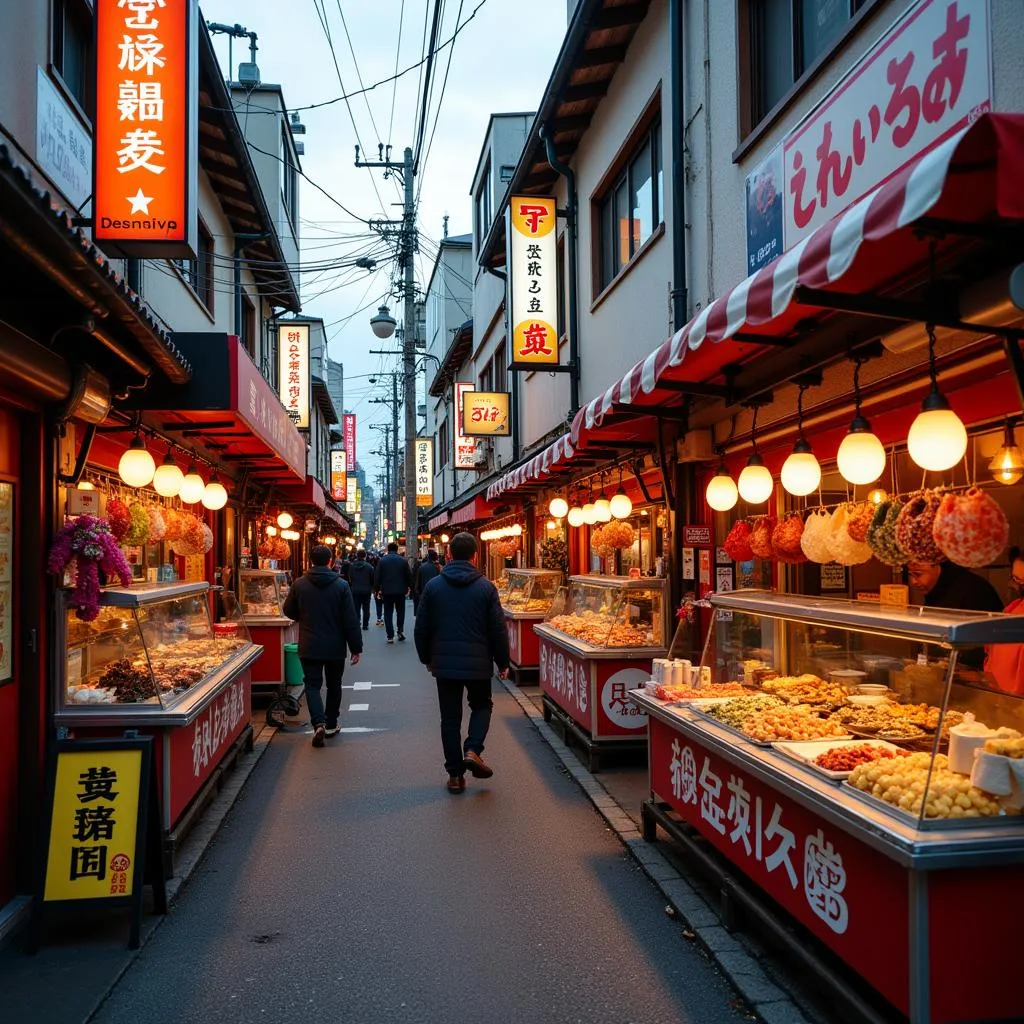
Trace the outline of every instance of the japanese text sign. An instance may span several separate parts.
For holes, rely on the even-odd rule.
[[[346,466],[354,472],[356,464],[356,414],[344,413],[342,418],[343,422],[343,440],[346,457]]]
[[[904,1001],[908,964],[908,888],[905,872],[894,862],[767,785],[764,781],[655,717],[650,718],[650,765],[652,790],[717,849],[898,1006]],[[878,929],[879,919],[887,921],[883,938]]]
[[[80,749],[58,749],[44,892],[44,901],[122,898],[133,895],[142,830],[139,813],[148,794],[143,787],[146,750],[139,744],[112,750],[113,744],[100,743]]]
[[[477,445],[478,441],[464,433],[462,411],[466,393],[474,391],[474,387],[471,383],[457,382],[454,385],[454,411],[456,428],[453,433],[454,443],[454,468],[458,470],[467,470],[476,468]]]
[[[783,140],[785,187],[784,239],[787,249],[931,149],[991,108],[991,69],[988,0],[919,0],[871,49],[817,108]]]
[[[557,325],[558,321],[558,280],[556,226],[557,215],[555,199],[550,197],[512,196],[509,208],[509,262],[510,322],[512,334],[512,351],[511,364],[513,368],[531,368],[541,365],[557,365],[559,361]]]
[[[338,502],[346,501],[347,491],[347,459],[346,452],[342,449],[331,450],[330,456],[331,460],[331,497]]]
[[[310,413],[310,362],[309,325],[304,323],[289,323],[283,320],[279,325],[279,368],[278,385],[280,399],[293,422],[299,429],[308,429]]]
[[[462,421],[463,432],[468,436],[510,436],[510,422],[509,409],[510,395],[506,392],[485,392],[473,391],[463,394]]]
[[[111,255],[194,258],[196,237],[196,170],[198,146],[197,35],[197,0],[95,0],[96,84],[93,157],[93,239]]]
[[[433,503],[432,485],[433,481],[433,440],[428,438],[416,438],[415,445],[416,505],[422,507],[430,507]]]
[[[539,687],[578,723],[588,730],[593,731],[593,712],[590,693],[591,687],[590,672],[586,661],[566,652],[542,636],[539,647]]]
[[[702,525],[684,525],[683,530],[683,544],[690,546],[710,546],[712,542],[711,527]]]

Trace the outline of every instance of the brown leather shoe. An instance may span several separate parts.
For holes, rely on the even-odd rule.
[[[450,775],[447,781],[447,788],[450,793],[459,793],[464,791],[466,787],[465,777],[461,775]]]
[[[493,776],[493,771],[482,759],[480,755],[472,751],[465,753],[463,764],[465,769],[471,773],[475,778],[482,779],[486,779]]]

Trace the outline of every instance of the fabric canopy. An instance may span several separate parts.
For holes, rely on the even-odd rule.
[[[760,350],[753,332],[774,338],[788,335],[821,308],[797,300],[797,288],[832,290],[839,294],[873,294],[890,287],[927,258],[927,243],[914,234],[910,227],[926,214],[971,226],[995,218],[1024,219],[1024,114],[987,114],[940,144],[769,264],[717,299],[576,414],[570,432],[571,444],[579,446],[615,416],[613,405],[656,405],[670,395],[678,400],[678,391],[659,391],[659,383],[675,380],[702,381],[721,373],[724,363],[741,361]],[[706,342],[722,343],[739,332],[744,336],[721,353],[701,351]]]

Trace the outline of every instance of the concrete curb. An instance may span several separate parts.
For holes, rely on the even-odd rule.
[[[721,925],[720,916],[655,846],[644,841],[636,825],[596,776],[589,772],[567,744],[563,743],[532,700],[509,680],[501,680],[503,685],[554,752],[566,770],[577,782],[641,868],[659,889],[682,922],[694,935],[763,1024],[810,1024],[796,1003],[768,977],[755,957]]]
[[[166,883],[169,910],[178,895],[200,863],[217,832],[255,767],[266,751],[277,729],[266,725],[254,737],[252,751],[238,758],[234,768],[229,772],[219,793],[204,811],[199,822],[182,845],[177,861],[177,874]],[[139,955],[167,918],[163,916],[152,917],[144,921],[139,949],[126,952],[125,958],[99,998],[83,1019],[85,1023],[93,1019]]]

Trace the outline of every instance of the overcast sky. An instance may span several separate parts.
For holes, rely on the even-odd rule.
[[[298,111],[307,129],[302,172],[359,218],[400,218],[401,191],[396,178],[353,166],[357,136],[369,158],[376,159],[378,142],[393,145],[392,158],[401,161],[403,148],[415,144],[418,93],[423,69],[416,69],[363,95],[311,109],[305,109],[381,81],[419,62],[424,55],[432,0],[200,0],[206,20],[242,26],[258,34],[257,61],[263,82],[281,84],[287,107]],[[449,235],[471,231],[470,184],[491,112],[536,110],[565,32],[565,0],[444,0],[439,43],[452,37],[461,5],[461,32],[435,59],[431,100],[418,179],[421,247],[416,280],[422,290],[430,274],[445,214],[449,215]],[[326,321],[330,355],[345,365],[347,407],[358,415],[358,458],[373,482],[382,462],[369,451],[380,446],[380,434],[368,425],[390,420],[389,407],[369,402],[381,391],[367,383],[373,372],[397,368],[400,361],[368,354],[370,348],[397,347],[374,339],[367,322],[382,300],[401,321],[400,300],[386,297],[394,264],[387,262],[377,271],[325,268],[323,264],[368,253],[387,261],[387,246],[305,180],[300,184],[302,262],[312,267],[302,278],[303,313]],[[228,36],[216,35],[213,39],[224,70],[228,75]],[[248,40],[233,41],[233,65],[248,58]],[[325,15],[337,62],[337,71],[322,19]]]

